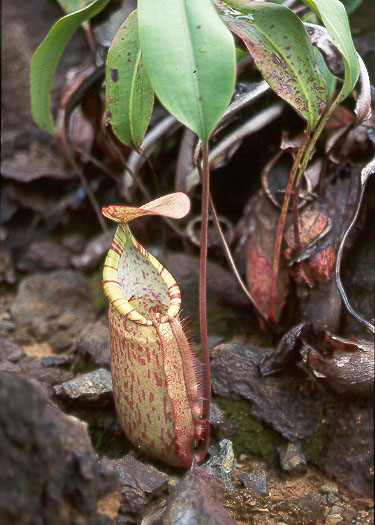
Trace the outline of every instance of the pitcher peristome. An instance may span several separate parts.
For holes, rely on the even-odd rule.
[[[111,346],[111,367],[116,408],[120,423],[129,440],[143,452],[157,459],[178,467],[188,467],[192,464],[195,444],[202,438],[204,423],[201,419],[201,404],[199,394],[199,385],[194,358],[179,319],[181,295],[177,284],[169,272],[134,239],[127,222],[143,215],[161,215],[173,218],[181,218],[188,213],[190,206],[189,198],[182,192],[165,196],[139,208],[120,206],[111,206],[103,209],[103,214],[119,223],[115,236],[104,265],[103,282],[104,291],[109,301],[109,322]]]

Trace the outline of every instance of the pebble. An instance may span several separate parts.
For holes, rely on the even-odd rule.
[[[84,374],[62,384],[54,387],[54,391],[56,396],[72,401],[92,402],[108,400],[108,398],[112,398],[112,391],[113,393],[111,373],[106,369],[102,368],[89,373]]]
[[[300,443],[288,443],[285,445],[283,445],[277,448],[279,454],[280,464],[282,470],[292,473],[300,473],[305,472],[307,467],[306,460],[301,447]]]
[[[218,451],[216,447],[210,447],[209,451],[211,456],[207,462],[202,466],[207,473],[215,477],[223,480],[225,485],[226,490],[233,490],[234,488],[232,481],[233,462],[234,460],[233,445],[231,441],[227,439],[225,439],[219,442]]]
[[[239,478],[241,480],[245,487],[250,489],[257,494],[261,496],[267,496],[269,493],[267,486],[267,481],[266,472],[263,470],[253,471],[253,472],[240,475]]]
[[[340,515],[343,514],[344,510],[344,507],[340,506],[334,506],[330,509],[329,514],[334,515],[332,514],[336,514]]]

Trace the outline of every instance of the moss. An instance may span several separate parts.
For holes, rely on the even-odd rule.
[[[232,420],[235,425],[236,431],[233,441],[234,450],[237,455],[244,454],[253,454],[264,459],[268,459],[274,454],[276,446],[284,442],[283,438],[279,436],[269,428],[249,414],[249,403],[245,400],[235,400],[237,401],[221,398],[216,399],[219,405]]]

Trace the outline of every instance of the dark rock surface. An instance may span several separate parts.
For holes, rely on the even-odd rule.
[[[196,468],[186,473],[179,484],[172,489],[167,501],[166,510],[162,517],[162,525],[234,525],[235,522],[221,504],[221,500],[224,490],[224,485],[222,481],[209,475],[201,468]]]
[[[224,483],[226,490],[233,490],[232,476],[234,456],[232,441],[225,439],[218,444],[218,446],[209,447],[210,458],[202,466],[207,473],[217,478],[221,479]]]
[[[320,420],[322,408],[325,401],[324,396],[311,393],[303,393],[307,386],[306,377],[295,369],[285,372],[278,377],[261,378],[259,372],[259,365],[265,354],[266,350],[253,346],[230,343],[217,346],[211,353],[211,368],[213,392],[217,395],[234,399],[244,398],[252,403],[248,411],[254,416],[269,424],[285,438],[292,441],[300,440],[312,434]]]
[[[87,278],[74,270],[59,270],[49,273],[36,273],[23,279],[19,286],[15,300],[12,306],[12,314],[17,326],[33,326],[34,333],[39,323],[43,329],[42,339],[48,335],[51,346],[57,351],[66,350],[73,342],[78,334],[82,333],[86,326],[94,321],[95,313],[91,304],[91,292]]]
[[[42,383],[46,383],[50,385],[57,385],[57,384],[72,380],[73,375],[70,371],[59,368],[51,367],[44,367],[38,359],[34,357],[30,356],[23,359],[19,364],[21,373],[29,378],[33,378]]]
[[[2,466],[0,470],[0,512],[2,524],[28,525],[32,523],[38,525],[46,523],[52,525],[89,523],[95,525],[103,523],[102,517],[97,514],[96,508],[97,501],[114,483],[101,469],[88,437],[86,425],[74,417],[65,415],[58,407],[50,403],[38,385],[13,374],[0,373],[0,462]]]
[[[87,245],[84,251],[81,255],[77,255],[72,257],[72,265],[77,268],[82,270],[90,270],[96,267],[103,258],[107,253],[114,237],[115,229],[110,229],[108,232],[102,233],[93,238]]]
[[[110,367],[110,342],[108,324],[107,320],[101,319],[85,328],[74,344],[73,351],[76,361],[103,367]]]
[[[70,265],[70,258],[71,256],[68,250],[61,246],[49,240],[43,240],[32,242],[21,256],[17,263],[17,269],[25,272],[48,271],[66,268]]]
[[[79,376],[60,385],[55,386],[54,389],[55,395],[66,401],[84,403],[100,403],[104,404],[111,400],[113,391],[111,373],[106,369],[102,368]]]
[[[306,471],[307,465],[306,460],[301,447],[300,443],[288,443],[279,447],[278,448],[279,458],[281,467],[285,472],[294,473],[300,473]]]
[[[337,479],[356,492],[367,495],[373,494],[374,480],[374,409],[371,401],[352,401],[342,400],[335,405],[329,415],[330,439],[325,455],[322,459],[322,466],[330,475],[334,475]]]
[[[182,304],[184,315],[191,317],[197,317],[199,280],[199,258],[182,253],[168,255],[163,261],[163,263],[177,281],[181,290],[182,296]],[[215,263],[208,261],[207,266],[207,298],[208,302],[207,307],[208,315],[213,312],[217,312],[217,307],[218,303],[223,305],[248,306],[248,300],[243,293],[231,273]]]
[[[4,337],[0,337],[0,362],[7,361],[13,362],[17,362],[26,356],[26,355],[21,346],[14,342]]]
[[[267,486],[267,476],[265,470],[257,470],[259,471],[254,471],[250,473],[240,474],[239,479],[241,480],[245,487],[250,489],[256,494],[263,496],[267,496],[269,492]]]
[[[139,515],[143,514],[146,508],[151,501],[163,494],[167,490],[168,484],[168,475],[159,471],[154,467],[140,462],[130,455],[114,460],[110,460],[105,458],[101,461],[106,467],[110,466],[118,475],[119,483],[121,487],[121,502],[119,512],[121,518],[120,523],[135,523]]]
[[[220,440],[225,439],[230,439],[234,437],[235,431],[235,426],[233,422],[225,413],[214,400],[212,400],[210,410],[210,425],[212,429],[215,434]]]

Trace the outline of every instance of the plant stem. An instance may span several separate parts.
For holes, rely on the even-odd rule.
[[[202,412],[202,420],[206,426],[203,440],[199,445],[195,452],[194,458],[198,464],[202,463],[206,457],[209,444],[211,388],[210,365],[210,359],[208,345],[207,322],[207,308],[206,287],[207,265],[208,224],[209,192],[209,178],[210,174],[209,167],[209,148],[207,142],[203,147],[202,195],[201,229],[200,242],[200,273],[199,296],[200,330],[201,354],[201,359],[203,367],[203,390],[202,395],[203,399]]]
[[[271,323],[276,323],[277,309],[277,285],[280,261],[281,246],[282,242],[286,219],[289,207],[290,199],[297,172],[301,160],[307,146],[310,134],[310,129],[308,128],[305,133],[304,138],[292,167],[289,177],[282,208],[280,215],[276,236],[273,260],[273,268],[270,299],[269,316],[268,316]]]

